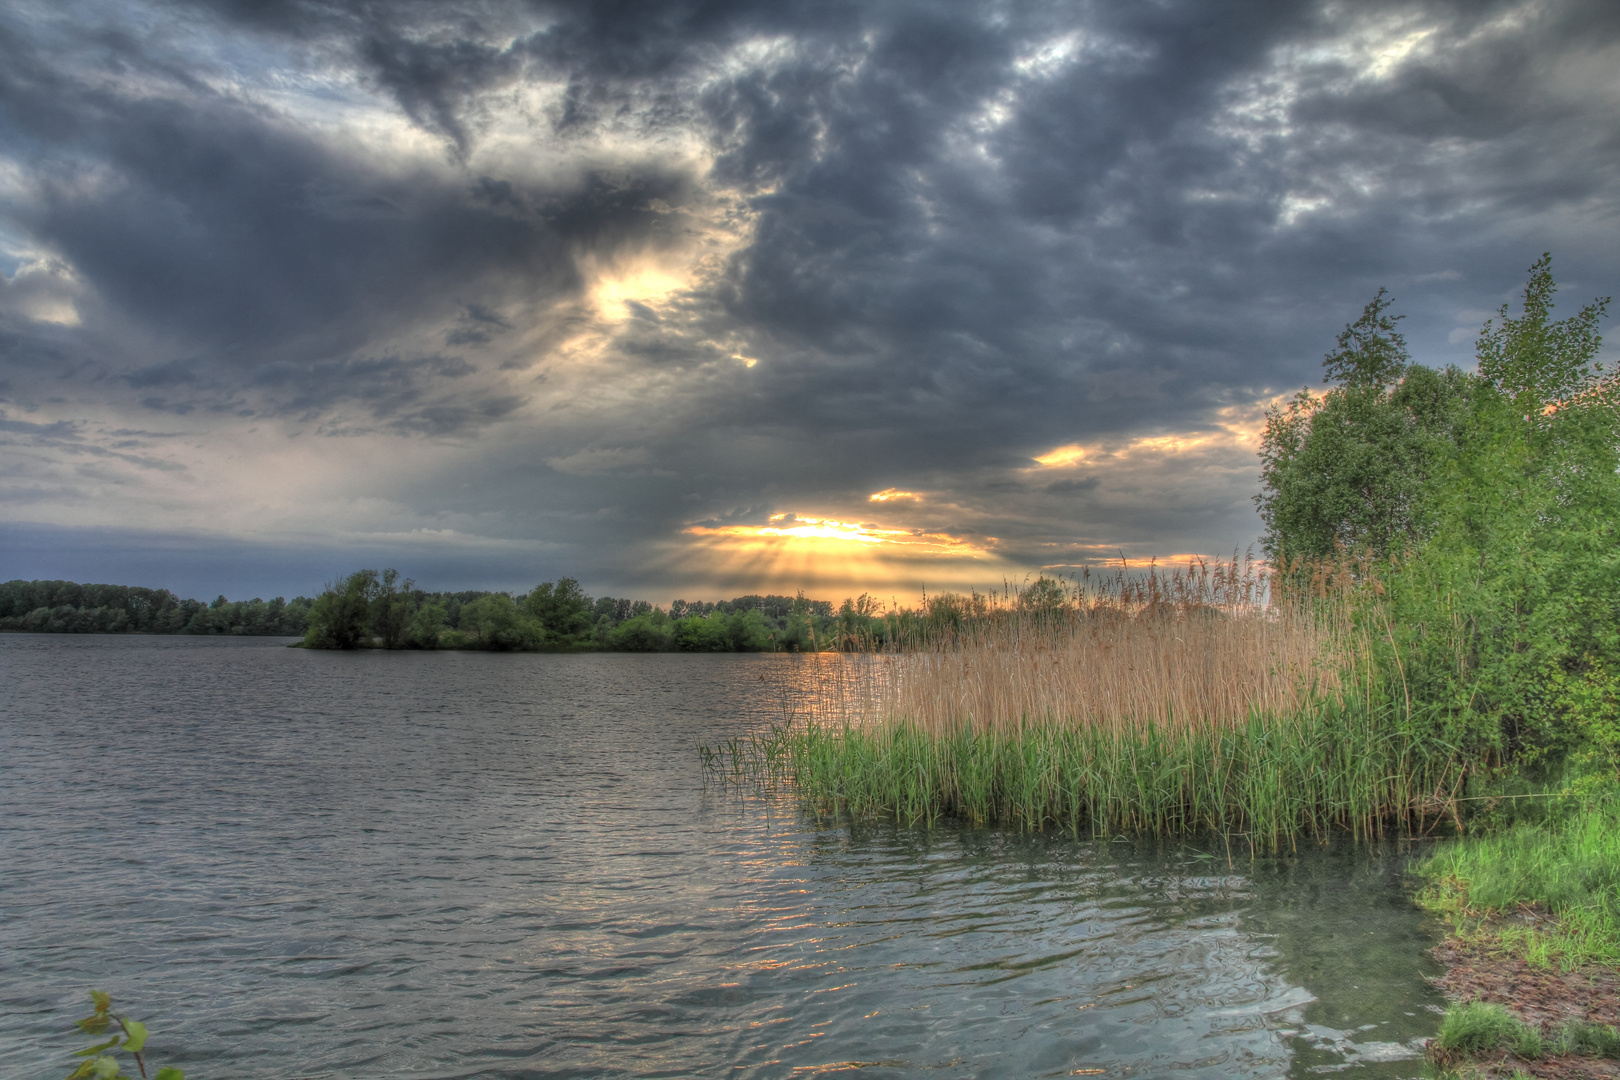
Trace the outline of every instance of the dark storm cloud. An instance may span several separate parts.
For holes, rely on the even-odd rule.
[[[504,513],[509,536],[546,535],[606,576],[624,572],[632,546],[701,520],[750,521],[898,487],[935,493],[913,509],[917,527],[989,535],[1029,558],[1071,539],[1168,546],[1250,539],[1250,466],[1153,464],[1146,451],[1115,458],[1114,474],[1024,474],[1033,457],[1059,445],[1225,430],[1222,416],[1319,377],[1319,356],[1381,283],[1392,286],[1420,360],[1467,363],[1472,332],[1542,249],[1554,248],[1567,297],[1614,292],[1620,164],[1620,7],[1601,1],[1336,5],[1268,2],[942,4],[333,2],[182,3],[91,7],[69,25],[28,4],[0,18],[0,151],[18,179],[0,238],[31,254],[0,282],[0,400],[32,408],[57,378],[87,400],[122,393],[158,412],[278,419],[332,435],[467,437],[498,428],[522,447],[410,491],[423,513]],[[592,275],[642,252],[714,249],[707,271],[665,297],[625,294],[618,322],[588,313]],[[345,134],[380,107],[434,140],[435,156]],[[585,376],[555,357],[587,330],[605,341]],[[279,106],[279,87],[306,73],[321,85],[298,110]],[[1174,468],[1190,470],[1175,498],[1141,494]],[[739,244],[718,244],[715,223],[737,221]],[[332,118],[324,129],[307,114],[326,95]]]
[[[501,322],[480,304],[514,288],[532,298],[565,293],[578,284],[569,252],[611,246],[652,226],[648,199],[678,200],[682,180],[650,164],[637,175],[587,176],[563,188],[538,190],[484,177],[390,170],[263,107],[194,79],[155,43],[111,30],[74,40],[66,56],[27,36],[24,25],[0,32],[0,101],[8,150],[27,164],[28,196],[7,223],[69,264],[95,291],[80,304],[87,321],[127,319],[155,338],[206,352],[207,360],[161,360],[121,375],[131,387],[231,382],[275,363],[335,362],[410,319],[462,310],[479,331],[448,334],[450,344],[481,344]],[[316,380],[284,407],[295,408],[326,388]],[[131,349],[104,349],[103,360],[116,369]],[[13,363],[26,347],[6,350]]]

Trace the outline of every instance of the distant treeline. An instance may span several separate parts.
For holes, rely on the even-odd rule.
[[[885,624],[869,596],[847,601],[837,612],[830,602],[797,596],[749,595],[718,602],[675,600],[666,611],[646,601],[586,595],[574,578],[545,583],[525,594],[481,591],[433,592],[417,589],[395,571],[361,570],[313,598],[231,601],[221,596],[211,603],[178,597],[168,590],[131,586],[16,580],[0,585],[0,631],[283,636],[304,638],[308,647],[584,651],[805,651],[847,647],[856,635],[883,640]]]
[[[312,601],[306,597],[231,602],[221,595],[212,604],[193,599],[180,599],[168,590],[129,586],[50,581],[13,580],[0,585],[0,630],[58,633],[125,633],[221,635],[300,636],[306,632]]]
[[[876,603],[868,597],[848,601],[836,612],[830,602],[798,596],[750,595],[713,603],[678,599],[665,610],[643,600],[588,596],[573,577],[544,583],[525,594],[494,592],[425,592],[392,570],[359,570],[323,592],[312,604],[303,643],[309,648],[470,649],[497,651],[685,651],[706,652],[813,651],[844,647],[854,633],[872,634],[871,622],[881,625]]]
[[[302,638],[304,647],[324,649],[463,649],[493,651],[687,651],[694,652],[847,651],[890,648],[919,643],[1008,617],[1037,618],[1115,617],[1121,612],[1165,608],[1211,610],[1212,597],[1230,592],[1242,574],[1227,581],[1219,567],[1189,576],[1203,590],[1191,599],[1165,591],[1159,574],[1131,584],[1121,572],[1116,581],[1068,585],[1045,576],[1003,595],[946,593],[927,596],[917,608],[884,606],[868,594],[834,604],[803,596],[750,594],[719,602],[676,600],[665,609],[643,600],[588,596],[573,577],[542,583],[527,593],[422,591],[395,570],[360,570],[345,577],[314,598],[205,602],[179,599],[170,590],[54,581],[13,581],[0,585],[0,631],[286,636]]]

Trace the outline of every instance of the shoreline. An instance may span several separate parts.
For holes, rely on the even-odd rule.
[[[1428,951],[1446,970],[1433,981],[1455,1004],[1479,1002],[1501,1005],[1515,1018],[1539,1030],[1549,1042],[1562,1025],[1575,1021],[1620,1028],[1620,971],[1594,962],[1566,971],[1557,966],[1534,966],[1522,955],[1501,947],[1486,934],[1465,939],[1453,933]],[[1505,1080],[1517,1072],[1544,1080],[1593,1080],[1597,1078],[1620,1078],[1620,1060],[1573,1054],[1522,1059],[1503,1047],[1480,1056],[1453,1058],[1446,1066],[1463,1074]],[[1514,918],[1543,923],[1550,917],[1528,909]]]

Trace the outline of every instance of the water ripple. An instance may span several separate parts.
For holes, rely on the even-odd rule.
[[[694,748],[775,720],[803,657],[313,654],[258,640],[9,636],[0,637],[0,1074],[41,1076],[65,1065],[85,989],[102,986],[154,1027],[153,1055],[198,1077],[790,1077],[859,1070],[865,1075],[1052,1076],[1092,1073],[1205,1077],[1301,1075],[1324,1068],[1372,1076],[1417,1075],[1409,1043],[1434,1029],[1423,949],[1429,932],[1401,894],[1397,853],[1317,852],[1232,866],[1195,848],[1023,838],[988,831],[818,826],[785,802],[703,786]]]

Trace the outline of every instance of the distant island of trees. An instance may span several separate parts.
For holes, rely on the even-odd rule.
[[[715,652],[809,651],[851,647],[856,638],[886,637],[887,622],[870,596],[847,600],[837,612],[830,602],[798,596],[749,595],[718,602],[675,600],[666,611],[646,601],[587,595],[576,579],[564,577],[520,595],[498,592],[435,593],[422,591],[392,569],[380,571],[359,570],[325,591],[311,603],[303,644],[309,648],[474,649],[493,651],[670,651]]]
[[[181,599],[168,590],[132,586],[14,580],[0,585],[0,631],[301,637],[309,648],[470,649],[497,651],[822,651],[893,639],[923,615],[911,612],[887,611],[868,595],[846,600],[841,607],[803,596],[749,595],[718,602],[675,600],[666,610],[642,600],[588,596],[573,577],[543,583],[524,595],[486,591],[428,592],[390,570],[359,570],[311,598],[236,601]]]

